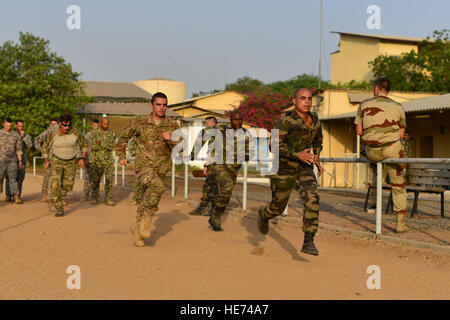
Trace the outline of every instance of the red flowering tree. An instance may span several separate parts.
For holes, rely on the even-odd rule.
[[[281,115],[281,113],[285,107],[292,105],[292,96],[278,92],[274,92],[267,86],[261,86],[261,87],[251,92],[243,92],[246,98],[240,105],[238,109],[243,115],[243,121],[256,127],[263,128],[270,130],[273,128],[277,120]]]

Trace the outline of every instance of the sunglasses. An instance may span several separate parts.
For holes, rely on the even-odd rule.
[[[71,127],[72,124],[68,123],[70,124],[67,124],[61,123],[62,126],[67,127]]]

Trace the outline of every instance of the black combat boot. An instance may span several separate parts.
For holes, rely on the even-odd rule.
[[[263,234],[267,234],[269,230],[269,228],[268,219],[264,219],[262,216],[262,212],[263,208],[260,208],[258,211],[257,224],[259,231]]]
[[[53,216],[57,217],[61,217],[64,216],[64,212],[62,211],[60,211],[54,214],[56,215]]]
[[[301,251],[302,252],[313,255],[319,255],[319,253],[314,243],[314,238],[315,234],[310,232],[305,232],[304,241]]]
[[[207,205],[207,202],[206,204],[202,202],[200,202],[199,206],[195,209],[192,211],[188,213],[191,215],[202,215],[205,211],[205,209]]]
[[[215,206],[211,216],[208,221],[214,232],[215,231],[223,231],[223,230],[220,225],[221,216],[225,209],[226,208],[221,208],[219,209],[216,207]]]

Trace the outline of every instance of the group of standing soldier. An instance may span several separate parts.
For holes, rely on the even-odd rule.
[[[109,128],[109,120],[106,116],[92,123],[92,130],[85,136],[72,127],[72,115],[62,115],[58,121],[52,120],[48,129],[36,138],[35,146],[42,151],[44,162],[43,202],[47,199],[48,181],[50,182],[50,198],[57,212],[55,216],[64,216],[63,192],[72,191],[77,166],[87,169],[83,201],[91,199],[93,204],[98,204],[100,177],[105,176],[105,199],[107,205],[115,205],[112,200],[113,152],[115,151],[121,165],[127,165],[127,145],[131,147],[135,160],[134,166],[136,175],[135,200],[138,204],[136,217],[131,226],[135,246],[145,247],[145,239],[150,238],[151,223],[165,189],[164,179],[171,166],[173,149],[181,140],[175,141],[173,134],[180,127],[176,121],[165,116],[168,100],[164,93],[158,92],[153,95],[150,103],[152,111],[149,115],[133,119],[127,124],[116,142],[116,136]],[[312,103],[312,94],[310,90],[303,88],[296,91],[293,98],[294,109],[281,116],[277,121],[274,129],[278,129],[279,170],[270,176],[272,199],[266,206],[258,210],[257,227],[262,234],[269,233],[269,220],[281,215],[287,206],[292,189],[298,190],[303,203],[303,223],[304,239],[301,251],[308,254],[319,255],[314,240],[319,224],[319,200],[317,180],[314,170],[314,164],[320,177],[323,170],[319,161],[323,140],[321,125],[317,115],[311,111]],[[213,231],[222,231],[221,218],[230,200],[242,163],[249,160],[249,132],[242,127],[243,117],[239,110],[231,112],[230,123],[226,128],[218,129],[216,117],[206,117],[206,128],[201,131],[196,140],[189,159],[195,160],[204,144],[208,143],[207,160],[203,169],[206,179],[199,207],[192,211],[190,215],[210,215],[208,222]],[[367,157],[373,161],[380,161],[386,158],[403,158],[405,150],[401,140],[404,136],[406,125],[405,115],[402,106],[387,97],[390,86],[389,80],[382,78],[375,80],[373,98],[363,101],[358,109],[355,121],[357,134],[361,135],[366,147]],[[19,204],[26,159],[26,149],[32,146],[31,138],[23,132],[23,121],[18,121],[15,131],[11,131],[11,121],[7,119],[0,134],[0,178],[9,177],[9,195]],[[395,164],[386,166],[393,192],[394,209],[397,214],[397,233],[406,231],[404,220],[406,211],[405,164]],[[371,187],[373,189],[375,176],[372,163]],[[209,214],[205,213],[210,201],[212,206]],[[244,152],[238,148],[244,144]],[[235,148],[230,148],[230,140]]]

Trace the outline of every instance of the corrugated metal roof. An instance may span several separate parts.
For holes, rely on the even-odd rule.
[[[344,119],[348,118],[352,118],[356,117],[356,110],[355,112],[343,113],[345,114],[332,115],[318,118],[322,121],[327,120]]]
[[[85,110],[81,110],[80,113],[93,114],[121,115],[134,116],[149,115],[152,109],[149,103],[93,103],[86,105]],[[180,117],[179,114],[169,109],[166,110],[166,115],[172,117]]]
[[[416,112],[436,110],[445,109],[450,109],[450,94],[445,94],[443,95],[437,96],[419,99],[412,100],[405,102],[402,104],[404,108],[405,112]]]
[[[361,103],[362,101],[373,97],[373,93],[365,92],[348,92],[348,96],[350,103]]]
[[[127,98],[142,98],[151,99],[152,95],[151,94],[132,83],[124,82],[107,82],[89,81],[85,81],[86,86],[85,91],[88,96],[104,97]]]

